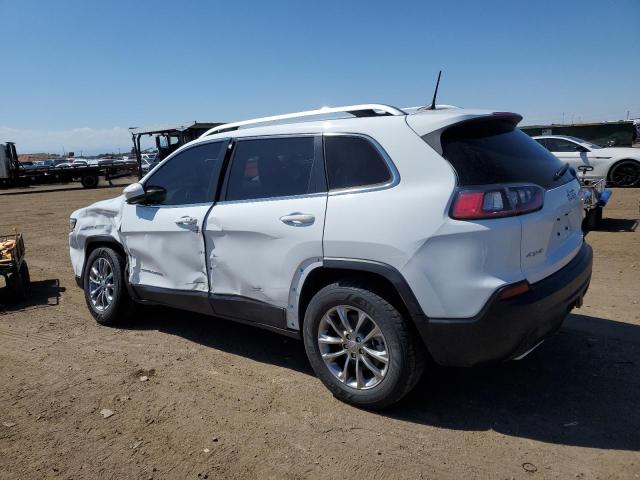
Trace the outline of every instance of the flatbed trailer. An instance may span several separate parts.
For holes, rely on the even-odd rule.
[[[31,168],[25,168],[18,160],[14,143],[0,144],[0,188],[12,188],[48,184],[59,184],[79,182],[86,188],[96,188],[102,176],[109,182],[113,179],[133,175],[138,175],[138,164],[135,160],[129,161],[102,161],[97,165],[46,166]]]

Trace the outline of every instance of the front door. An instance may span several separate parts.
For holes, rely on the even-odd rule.
[[[288,301],[292,281],[299,269],[310,263],[322,261],[322,239],[327,199],[321,136],[306,136],[241,139],[235,144],[222,199],[212,208],[205,225],[213,308],[218,315],[251,321],[280,328],[286,328]]]
[[[228,141],[217,141],[197,145],[182,150],[170,158],[143,182],[146,188],[156,186],[166,189],[166,199],[158,205],[125,205],[122,212],[121,233],[129,262],[129,281],[134,288],[149,292],[162,299],[164,294],[178,295],[182,292],[209,292],[202,227],[207,213],[213,204],[226,148]]]
[[[549,150],[564,163],[568,163],[576,169],[581,165],[589,165],[589,159],[587,155],[588,152],[586,148],[576,143],[566,139],[556,138],[546,138],[545,142]]]

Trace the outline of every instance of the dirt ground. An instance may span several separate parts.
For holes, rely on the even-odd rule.
[[[121,187],[92,189],[39,189],[0,195],[0,233],[15,227],[24,232],[33,283],[33,297],[25,304],[0,306],[0,479],[181,478],[493,478],[640,478],[640,233],[637,229],[639,189],[616,190],[600,231],[587,234],[595,253],[593,280],[583,308],[571,315],[559,333],[522,361],[468,370],[432,368],[408,399],[384,413],[370,413],[337,402],[312,374],[300,342],[246,326],[169,309],[152,308],[126,330],[97,326],[88,313],[81,291],[75,285],[67,251],[68,215],[73,209],[119,194]],[[115,412],[107,419],[99,413],[105,408]]]

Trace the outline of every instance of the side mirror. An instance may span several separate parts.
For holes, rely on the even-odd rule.
[[[166,190],[162,187],[154,186],[150,186],[146,188],[140,183],[133,183],[125,188],[123,192],[126,202],[130,204],[160,204],[166,199]]]
[[[152,204],[160,204],[165,201],[166,195],[166,189],[162,187],[156,186],[150,186],[146,188],[145,195],[145,199],[146,199],[145,203]]]
[[[143,200],[145,196],[145,192],[144,188],[142,184],[136,182],[136,183],[131,184],[124,188],[123,192],[126,202],[132,204],[139,203]]]

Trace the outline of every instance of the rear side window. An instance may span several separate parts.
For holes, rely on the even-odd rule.
[[[325,154],[328,183],[330,189],[340,189],[373,185],[386,183],[390,181],[392,176],[387,164],[378,149],[368,140],[362,137],[348,136],[339,135],[335,136],[327,135],[325,139]]]
[[[441,140],[443,155],[451,164],[456,171],[459,186],[483,185],[502,183],[533,183],[547,189],[553,188],[568,182],[574,178],[569,168],[561,178],[554,179],[555,174],[561,169],[563,163],[537,142],[514,126],[513,121],[501,119],[482,119],[464,122],[449,128],[442,133]]]
[[[318,184],[317,179],[323,177],[321,159],[316,153],[316,136],[273,138],[239,140],[235,148],[227,185],[226,200],[245,200],[300,195],[325,190],[324,186]]]

